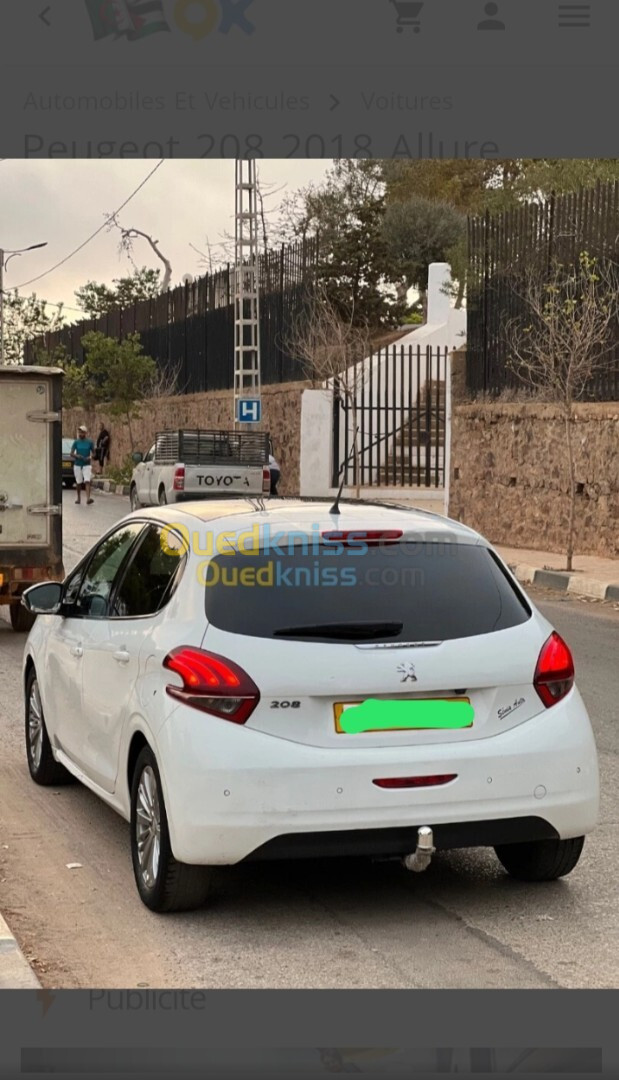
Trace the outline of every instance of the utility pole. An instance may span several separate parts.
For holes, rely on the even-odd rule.
[[[234,421],[236,427],[241,423],[261,423],[261,370],[259,294],[258,199],[256,161],[252,159],[236,161],[235,262],[235,362],[234,385]]]
[[[4,316],[5,312],[4,295],[4,271],[10,260],[13,257],[19,256],[26,252],[48,246],[46,242],[33,245],[23,249],[9,250],[0,249],[0,366],[5,365],[5,320]]]

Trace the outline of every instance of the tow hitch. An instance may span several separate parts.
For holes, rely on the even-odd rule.
[[[420,827],[418,830],[417,847],[415,852],[404,857],[403,863],[407,870],[415,872],[424,872],[430,864],[432,857],[436,850],[433,843],[433,830],[429,827]]]

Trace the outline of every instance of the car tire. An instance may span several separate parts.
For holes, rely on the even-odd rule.
[[[130,489],[130,496],[129,494],[131,510],[136,512],[142,508],[142,504],[138,498],[137,493],[137,489],[136,485],[132,485]]]
[[[165,488],[163,486],[159,488],[158,498],[158,502],[160,506],[165,506],[168,502]]]
[[[10,622],[13,630],[19,633],[28,633],[32,628],[37,617],[25,608],[21,602],[9,605]]]
[[[74,782],[71,774],[54,758],[46,727],[36,672],[33,667],[29,673],[26,683],[25,724],[26,754],[31,777],[39,786],[58,786]]]
[[[546,840],[524,843],[507,844],[495,847],[496,854],[504,868],[511,876],[521,881],[534,882],[552,881],[567,875],[576,867],[584,846],[584,836],[565,840]]]
[[[153,912],[164,913],[190,910],[203,906],[210,891],[212,872],[209,867],[197,867],[177,862],[172,853],[160,775],[155,756],[149,747],[145,746],[139,754],[133,776],[131,790],[131,849],[134,874],[139,895],[145,905]],[[146,851],[150,834],[150,846]]]

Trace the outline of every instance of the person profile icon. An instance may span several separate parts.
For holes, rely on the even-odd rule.
[[[499,7],[497,3],[492,2],[485,5],[485,14],[489,17],[478,24],[477,30],[483,30],[504,31],[507,27],[502,21],[496,18],[499,11]]]

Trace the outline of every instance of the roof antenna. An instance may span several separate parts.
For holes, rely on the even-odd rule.
[[[339,505],[343,492],[348,468],[357,453],[357,438],[359,431],[359,427],[356,428],[351,451],[348,457],[342,465],[340,471],[342,478],[338,492],[334,503],[329,512],[332,515],[340,515]]]

